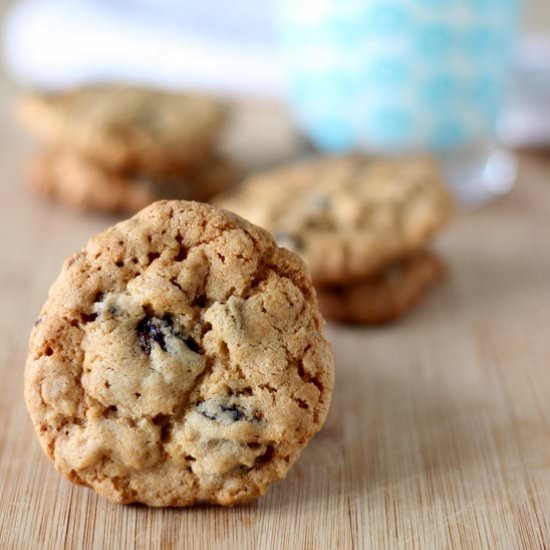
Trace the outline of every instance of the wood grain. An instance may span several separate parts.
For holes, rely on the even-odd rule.
[[[550,546],[550,183],[547,176],[550,161],[539,157],[523,158],[521,181],[510,197],[481,210],[459,216],[437,245],[450,265],[450,278],[402,323],[382,329],[353,329],[331,326],[326,329],[336,355],[337,381],[330,415],[325,429],[316,437],[290,475],[255,505],[229,510],[209,507],[187,510],[157,510],[134,506],[116,506],[58,476],[39,448],[22,400],[22,376],[29,330],[64,257],[83,246],[88,237],[112,223],[113,219],[76,215],[31,197],[22,185],[21,164],[28,147],[9,120],[9,94],[1,104],[0,193],[2,242],[0,272],[0,549],[107,549],[231,548],[414,549],[447,548],[536,549]],[[240,147],[252,159],[255,140],[242,138]],[[266,113],[255,120],[249,110],[248,124],[266,124]]]

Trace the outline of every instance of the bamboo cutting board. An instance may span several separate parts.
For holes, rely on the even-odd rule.
[[[22,400],[22,375],[29,329],[64,258],[113,221],[102,217],[79,216],[31,197],[21,186],[21,161],[27,148],[9,121],[9,102],[3,100],[0,142],[1,198],[0,335],[0,549],[173,548],[236,549],[269,548],[340,549],[369,548],[438,549],[449,548],[534,549],[550,547],[550,184],[548,173],[550,162],[539,157],[523,158],[521,180],[511,196],[480,211],[460,215],[437,244],[449,265],[449,279],[401,323],[381,329],[326,327],[336,358],[337,380],[331,411],[325,429],[315,438],[289,476],[255,505],[228,510],[211,507],[182,510],[159,510],[111,504],[85,488],[74,486],[57,475],[39,448]],[[243,119],[263,141],[237,131],[233,142],[243,156],[261,162],[270,147],[284,157],[296,152],[296,140],[278,116],[249,111]]]

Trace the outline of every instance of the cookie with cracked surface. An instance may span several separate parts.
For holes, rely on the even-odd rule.
[[[333,383],[333,362],[329,346],[322,334],[322,322],[312,285],[302,261],[290,251],[278,247],[268,233],[233,214],[205,204],[180,201],[160,201],[90,240],[86,248],[66,261],[32,332],[25,374],[26,403],[42,446],[59,471],[75,482],[87,485],[118,503],[140,502],[153,506],[184,506],[205,502],[229,505],[247,502],[266,492],[271,483],[284,477],[309,440],[321,427],[327,414]]]
[[[229,188],[235,180],[237,171],[230,161],[219,157],[211,157],[199,166],[168,174],[163,177],[148,177],[137,174],[126,174],[109,172],[96,162],[71,152],[57,150],[40,153],[31,161],[28,176],[31,188],[37,193],[79,210],[112,213],[134,213],[157,200],[164,199],[178,199],[206,201],[215,195]]]
[[[253,176],[231,194],[216,201],[220,205],[271,231],[279,244],[297,252],[306,260],[316,284],[337,284],[363,278],[378,271],[384,264],[420,249],[447,219],[451,209],[451,201],[436,164],[427,159],[374,160],[359,156],[321,158]]]
[[[55,94],[28,93],[21,98],[18,108],[20,122],[35,136],[55,148],[70,149],[93,159],[111,170],[132,169],[152,174],[163,174],[168,167],[196,164],[206,157],[212,149],[225,117],[225,109],[219,101],[203,95],[179,94],[150,89],[113,85],[101,85],[81,88]]]
[[[386,323],[398,319],[409,311],[429,289],[439,282],[444,274],[444,265],[434,252],[420,251],[404,259],[390,263],[377,274],[346,286],[329,286],[316,288],[321,310],[326,319],[344,323],[370,325]]]

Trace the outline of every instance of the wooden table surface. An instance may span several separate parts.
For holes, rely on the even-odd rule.
[[[22,379],[29,330],[64,257],[83,246],[89,237],[112,223],[110,218],[76,215],[30,196],[22,184],[21,169],[28,147],[10,120],[10,101],[0,105],[0,233],[1,237],[0,284],[0,549],[171,548],[239,549],[270,548],[534,549],[550,547],[550,177],[550,163],[541,156],[522,157],[520,182],[510,196],[481,210],[459,215],[437,244],[450,266],[450,277],[413,314],[397,325],[378,329],[353,329],[327,325],[327,334],[335,349],[337,379],[331,411],[325,429],[315,438],[291,473],[255,505],[233,509],[206,507],[187,510],[163,510],[113,505],[85,488],[74,486],[57,475],[39,448],[22,399]],[[260,108],[247,110],[241,118],[256,137],[236,130],[231,141],[242,156],[260,163],[290,155],[298,145],[282,117]]]

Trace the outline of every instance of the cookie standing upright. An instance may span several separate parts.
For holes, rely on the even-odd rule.
[[[76,89],[56,94],[30,93],[23,96],[19,104],[19,118],[32,134],[53,149],[71,150],[92,159],[109,170],[121,171],[129,169],[146,173],[164,175],[167,169],[200,163],[209,155],[225,116],[225,108],[220,102],[212,98],[195,94],[179,94],[143,88],[112,85],[104,85]]]
[[[32,332],[25,376],[25,399],[42,447],[58,469],[75,482],[87,485],[117,503],[140,502],[154,506],[184,506],[203,501],[228,505],[249,501],[264,493],[272,481],[283,478],[310,438],[321,428],[327,414],[333,382],[332,355],[323,335],[315,294],[301,259],[287,250],[278,248],[268,233],[233,214],[203,204],[180,201],[159,202],[92,239],[86,248],[66,261]]]
[[[232,194],[217,200],[218,204],[271,231],[280,244],[299,253],[305,260],[316,284],[343,284],[367,277],[379,271],[389,262],[411,254],[423,246],[448,218],[451,208],[451,198],[443,183],[436,165],[427,159],[374,160],[359,156],[321,158],[253,176]]]

